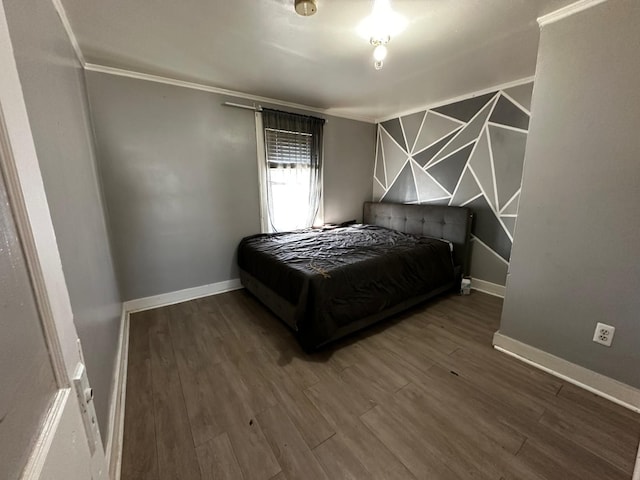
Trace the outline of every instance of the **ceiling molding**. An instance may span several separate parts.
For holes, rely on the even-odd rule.
[[[324,109],[296,103],[245,93],[177,79],[100,65],[87,63],[72,28],[65,9],[60,0],[51,0],[66,32],[80,65],[86,70],[149,81],[225,95],[260,102],[317,113],[325,115],[370,123],[375,123],[375,118],[369,117],[335,113],[328,109]]]
[[[608,0],[580,0],[572,4],[571,4],[538,18],[537,21],[540,27],[542,27],[568,17],[607,1]]]
[[[376,119],[375,123],[381,123],[385,121],[424,111],[439,107],[460,101],[465,100],[489,93],[510,88],[516,86],[532,82],[535,80],[535,75],[523,78],[484,89],[435,103],[426,105],[383,117]],[[602,2],[607,0],[598,0]]]
[[[148,81],[180,87],[198,90],[218,94],[264,103],[322,114],[329,116],[337,117],[369,123],[375,123],[375,119],[368,117],[363,117],[333,113],[328,109],[324,109],[280,100],[211,86],[194,82],[190,82],[172,78],[143,73],[135,71],[87,63],[84,66],[85,70],[101,73]]]
[[[62,6],[61,0],[52,0],[52,3],[57,12],[69,39],[77,58],[80,63],[83,68],[86,63],[78,42],[72,29],[70,23],[63,5]]]

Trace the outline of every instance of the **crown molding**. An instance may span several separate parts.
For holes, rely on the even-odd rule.
[[[259,96],[237,91],[225,89],[208,85],[161,76],[101,65],[86,63],[84,66],[85,70],[95,72],[154,82],[185,88],[187,88],[249,100],[256,102],[270,104],[300,110],[317,113],[328,116],[338,117],[353,120],[369,123],[375,123],[375,119],[368,117],[364,117],[334,113],[329,109],[324,109],[296,103],[289,102],[267,97]]]
[[[572,4],[566,6],[548,14],[542,16],[537,19],[539,26],[542,27],[568,17],[607,1],[608,0],[580,0]]]
[[[334,112],[330,109],[325,109],[281,100],[272,98],[259,96],[237,91],[220,88],[194,82],[190,82],[177,79],[107,66],[88,63],[85,59],[72,28],[65,9],[60,0],[51,0],[65,30],[79,63],[85,70],[166,84],[185,88],[189,88],[259,102],[331,116],[369,123],[376,123],[374,118],[365,116],[351,115]]]
[[[496,91],[502,90],[528,83],[533,82],[536,76],[527,77],[501,84],[477,91],[470,93],[464,94],[460,96],[429,104],[403,111],[376,119],[374,123],[381,123],[385,121],[428,110],[460,101],[465,100]]]
[[[78,42],[72,29],[65,9],[60,0],[52,0],[55,10],[56,10],[61,21],[72,46],[76,56],[82,67],[84,68],[86,63]]]

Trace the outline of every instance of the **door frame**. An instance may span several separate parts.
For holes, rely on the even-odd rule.
[[[3,67],[0,77],[0,165],[11,209],[21,243],[57,386],[57,390],[46,414],[22,475],[22,479],[39,479],[56,439],[56,434],[67,418],[81,419],[80,409],[72,381],[80,364],[84,364],[81,348],[75,326],[69,297],[38,160],[8,28],[4,7],[0,0],[0,63]],[[108,472],[101,441],[95,455],[90,456],[88,444],[86,450],[88,457],[81,460],[89,466],[95,478],[107,478]],[[72,428],[80,443],[87,437],[83,428]]]

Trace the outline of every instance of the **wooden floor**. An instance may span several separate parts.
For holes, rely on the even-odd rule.
[[[286,328],[243,290],[132,315],[131,322],[122,479],[232,479],[236,480],[331,479],[577,479],[630,479],[640,434],[640,416],[491,349],[492,333],[498,328],[501,300],[477,292],[465,297],[452,295],[435,300],[312,356],[304,355]]]

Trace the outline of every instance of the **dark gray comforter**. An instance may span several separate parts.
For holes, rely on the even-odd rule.
[[[241,240],[238,252],[238,265],[296,308],[296,321],[300,341],[307,347],[320,344],[332,337],[337,330],[352,322],[380,313],[413,297],[421,296],[454,282],[454,272],[450,244],[444,241],[369,225],[357,225],[329,230],[307,230],[295,232],[255,235]]]

